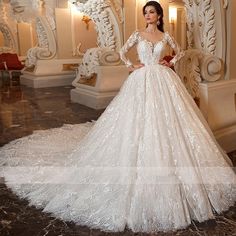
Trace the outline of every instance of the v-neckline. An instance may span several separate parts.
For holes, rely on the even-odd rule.
[[[155,42],[153,42],[147,39],[140,34],[140,32],[138,32],[140,39],[147,42],[148,43],[150,43],[153,47],[160,43],[164,41],[166,33],[165,31],[164,34],[161,40],[159,40]]]

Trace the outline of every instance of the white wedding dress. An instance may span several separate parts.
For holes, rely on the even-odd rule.
[[[221,213],[233,205],[236,199],[236,176],[233,170],[231,161],[218,145],[201,113],[179,78],[172,69],[156,63],[163,55],[164,50],[168,44],[177,52],[172,62],[177,61],[182,55],[174,39],[166,31],[162,40],[154,44],[144,39],[137,30],[132,35],[121,50],[121,57],[128,66],[130,64],[125,55],[129,48],[136,44],[140,60],[145,66],[131,73],[123,85],[120,91],[97,121],[74,125],[66,125],[62,127],[43,131],[36,131],[31,135],[11,142],[0,149],[0,163],[6,183],[19,197],[28,199],[30,204],[49,212],[58,218],[106,231],[123,231],[126,227],[136,232],[145,232],[174,230],[186,227],[194,220],[201,222],[213,218],[215,213]]]

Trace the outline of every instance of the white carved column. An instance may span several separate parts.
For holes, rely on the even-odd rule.
[[[43,87],[62,86],[66,85],[70,85],[75,77],[75,71],[74,66],[78,66],[81,61],[77,58],[73,58],[72,51],[70,56],[62,58],[58,57],[58,47],[57,43],[59,35],[58,34],[56,25],[56,21],[58,21],[61,19],[56,18],[55,11],[57,7],[61,7],[67,10],[67,1],[47,0],[40,1],[35,0],[30,3],[41,3],[38,5],[37,12],[35,22],[37,34],[38,41],[38,45],[35,47],[30,49],[27,56],[26,67],[23,71],[23,75],[21,77],[21,83],[28,86],[36,88]],[[25,15],[27,12],[29,8],[25,7]],[[70,29],[70,24],[66,26]],[[64,17],[59,15],[58,17]]]
[[[188,31],[187,35],[189,48],[186,52],[186,56],[176,65],[176,70],[182,79],[192,96],[199,99],[199,106],[219,142],[226,151],[231,151],[236,149],[236,119],[235,104],[236,82],[232,80],[226,80],[225,74],[226,60],[226,30],[225,26],[227,1],[215,0],[207,0],[203,1],[199,0],[184,0],[186,6],[187,14]]]
[[[11,9],[10,8],[10,4],[6,3],[5,3],[1,1],[0,4],[0,31],[2,32],[4,40],[4,46],[0,48],[0,52],[18,52],[17,35],[16,21],[10,17],[11,12],[10,14]]]
[[[105,108],[117,93],[123,82],[128,77],[128,72],[124,65],[120,65],[120,60],[118,52],[123,43],[123,0],[93,0],[83,1],[86,3],[81,3],[81,1],[75,1],[71,0],[80,12],[90,17],[96,25],[97,35],[97,48],[90,48],[85,53],[81,64],[79,68],[79,72],[72,84],[76,88],[71,90],[71,101],[79,103],[97,109]]]
[[[51,59],[55,57],[56,53],[56,41],[54,35],[48,22],[46,17],[42,16],[38,16],[35,20],[36,26],[36,30],[38,38],[38,47],[31,48],[28,52],[26,64],[27,67],[32,67],[36,65],[38,60],[49,59]]]

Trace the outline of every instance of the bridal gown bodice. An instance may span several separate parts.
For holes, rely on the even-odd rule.
[[[161,40],[156,42],[152,42],[142,37],[142,36],[139,31],[135,31],[129,38],[123,48],[122,48],[120,52],[121,58],[125,63],[128,66],[132,64],[126,57],[125,54],[132,47],[137,44],[137,50],[139,58],[140,63],[141,63],[147,66],[150,65],[157,65],[160,60],[165,56],[166,52],[167,45],[169,45],[174,51],[176,55],[175,56],[171,61],[174,65],[177,60],[179,60],[184,54],[184,53],[180,48],[173,37],[167,32],[163,33],[162,39]]]
[[[165,50],[168,45],[175,50],[175,56],[172,60],[173,64],[180,59],[183,55],[177,43],[168,33],[164,33],[161,41],[153,43],[141,37],[140,33],[136,31],[130,37],[120,52],[121,58],[127,66],[133,64],[124,56],[128,50],[136,44],[138,52],[139,59],[145,66],[134,71],[130,74],[122,86],[119,92],[96,122],[73,125],[66,125],[62,127],[48,130],[36,131],[32,135],[13,141],[1,148],[0,157],[0,166],[4,167],[2,173],[8,186],[20,197],[28,199],[30,203],[59,218],[106,231],[122,231],[127,227],[136,232],[146,232],[175,230],[186,227],[194,220],[201,222],[215,217],[214,214],[223,212],[233,205],[236,199],[236,176],[232,168],[232,164],[225,152],[221,149],[202,114],[177,75],[171,68],[158,64],[165,54]]]

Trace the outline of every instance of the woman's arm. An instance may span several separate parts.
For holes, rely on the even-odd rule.
[[[165,37],[167,37],[167,41],[170,46],[174,51],[175,52],[175,56],[174,57],[169,63],[171,66],[175,65],[176,62],[184,56],[184,51],[182,50],[181,49],[179,45],[173,37],[167,32],[166,31],[167,36]]]
[[[121,59],[129,69],[133,70],[141,67],[141,65],[133,65],[131,61],[127,58],[125,54],[138,42],[138,33],[139,35],[138,31],[135,31],[129,38],[124,45],[120,50],[120,57]]]

